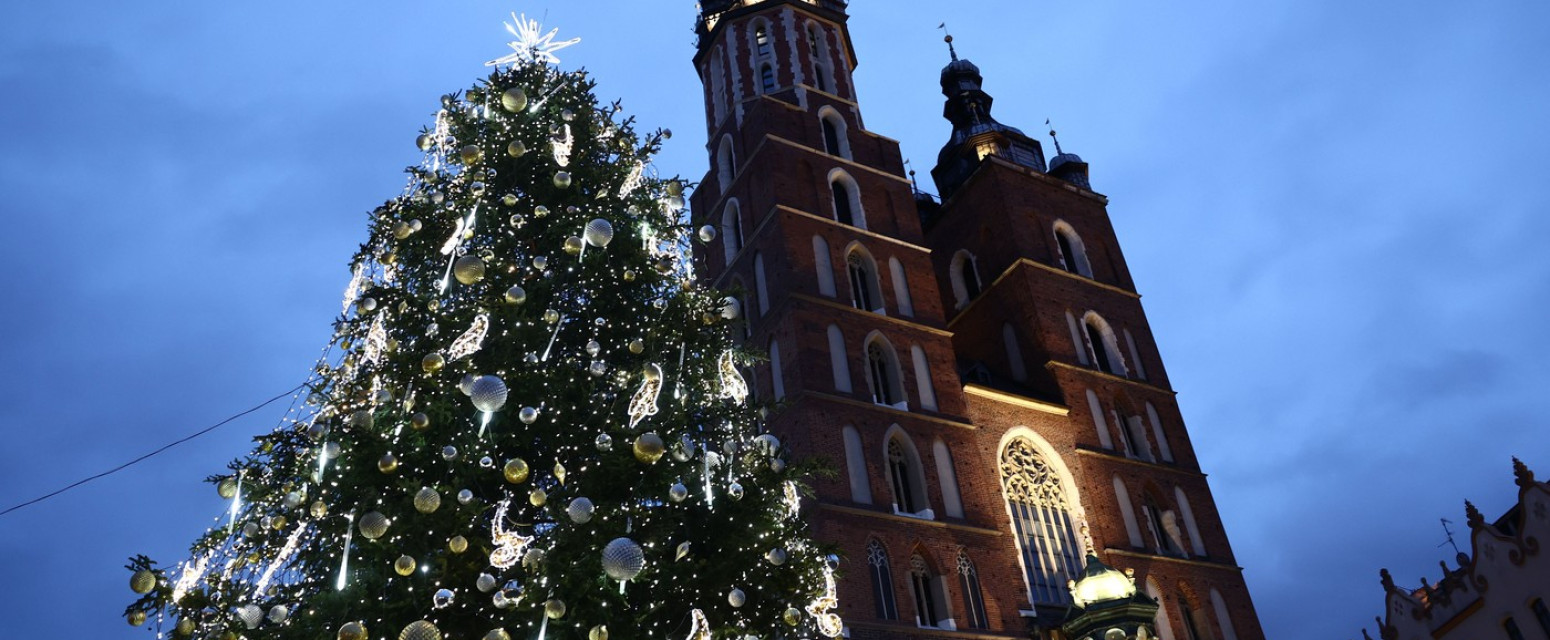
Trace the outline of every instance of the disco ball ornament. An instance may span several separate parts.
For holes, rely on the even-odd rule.
[[[525,145],[522,141],[518,140],[510,143],[506,148],[508,155],[515,158],[523,156],[527,153],[527,149]]]
[[[470,255],[458,259],[454,264],[453,270],[455,278],[462,284],[471,285],[483,279],[485,275],[485,263],[479,256]]]
[[[127,616],[127,621],[130,626],[138,627],[143,625],[146,620],[146,616],[145,612],[139,611],[129,612]]]
[[[654,433],[646,433],[639,436],[634,443],[633,451],[636,458],[641,462],[647,464],[654,464],[665,454],[665,445],[660,436]]]
[[[744,494],[744,489],[742,485],[736,482],[732,482],[728,487],[728,494],[734,501],[743,499]]]
[[[600,434],[595,440],[595,445],[598,451],[602,452],[606,452],[611,450],[613,446],[613,438],[608,434]]]
[[[445,589],[439,589],[433,596],[433,607],[437,609],[444,608],[451,605],[455,599],[455,595],[451,590]]]
[[[563,189],[571,187],[572,179],[570,172],[560,171],[555,174],[553,178],[553,183],[555,187]]]
[[[782,618],[787,625],[795,627],[799,625],[801,621],[801,611],[793,607],[788,607],[783,614]]]
[[[425,514],[429,514],[438,510],[441,503],[441,496],[435,489],[428,487],[422,487],[416,494],[413,501],[417,511]]]
[[[704,225],[698,231],[698,238],[704,243],[709,243],[714,241],[717,236],[717,231],[715,227],[710,225]]]
[[[394,562],[394,569],[397,574],[405,577],[409,576],[415,571],[417,564],[415,559],[407,555],[402,555]]]
[[[389,519],[380,512],[372,511],[362,516],[358,526],[361,533],[365,538],[373,540],[378,539],[386,533],[391,523]]]
[[[458,502],[465,505],[469,504],[474,498],[472,491],[467,489],[462,489],[457,495]]]
[[[446,362],[445,357],[438,353],[432,353],[425,356],[421,361],[422,369],[427,373],[434,373],[439,371],[445,366]]]
[[[489,574],[481,574],[476,580],[476,587],[479,591],[488,593],[494,590],[498,585],[496,578]]]
[[[527,293],[524,288],[517,286],[513,286],[505,293],[505,300],[510,304],[516,305],[521,304],[527,300]]]
[[[477,376],[473,374],[464,374],[460,380],[457,386],[460,392],[466,396],[471,394],[472,389],[472,385]]]
[[[688,494],[688,490],[686,486],[681,483],[675,483],[670,487],[669,496],[673,502],[681,502],[687,498]]]
[[[545,615],[551,619],[559,619],[564,617],[567,611],[567,607],[563,600],[551,598],[545,602],[544,609]]]
[[[604,219],[598,218],[590,221],[585,227],[584,236],[587,243],[593,246],[601,248],[605,247],[612,241],[614,234],[614,229],[611,223]]]
[[[578,255],[581,253],[583,246],[583,239],[577,236],[572,236],[567,238],[564,244],[564,251],[570,255]]]
[[[525,424],[532,424],[538,419],[538,412],[536,408],[530,407],[523,407],[519,413],[519,419]]]
[[[520,88],[513,87],[504,91],[501,96],[501,105],[506,111],[514,113],[519,112],[526,108],[528,104],[528,98],[523,90]]]
[[[535,507],[542,506],[547,502],[547,492],[541,488],[535,488],[530,492],[529,499],[530,503]]]
[[[467,551],[468,546],[468,542],[466,538],[460,535],[459,536],[455,536],[449,540],[448,549],[455,554],[461,554]]]
[[[506,481],[513,484],[518,484],[524,482],[529,478],[530,472],[530,468],[526,461],[520,458],[515,458],[510,460],[504,465],[503,472]]]
[[[595,508],[591,500],[585,497],[579,497],[571,501],[567,508],[567,514],[574,523],[580,524],[584,524],[590,521],[593,517]]]
[[[471,386],[470,395],[474,405],[479,410],[491,413],[499,411],[505,406],[508,395],[508,388],[502,379],[493,375],[484,375],[476,378]]]
[[[741,304],[735,297],[726,297],[723,301],[723,305],[720,312],[721,317],[728,320],[734,320],[741,316]]]
[[[234,478],[224,478],[219,483],[217,487],[218,495],[223,499],[231,499],[236,496],[238,489],[238,481]]]
[[[602,563],[604,571],[610,578],[620,582],[632,580],[641,573],[645,565],[644,551],[639,544],[628,538],[621,537],[613,540],[606,545],[602,553]]]
[[[236,608],[236,615],[249,630],[255,629],[263,621],[264,613],[262,609],[253,605],[247,605]]]
[[[607,627],[604,625],[596,625],[589,630],[588,636],[588,640],[608,640],[609,634]]]
[[[765,560],[772,565],[779,566],[784,564],[788,558],[788,554],[784,549],[778,548],[773,548],[765,554]]]
[[[402,631],[399,636],[399,640],[442,640],[442,634],[438,627],[428,621],[422,620],[408,624]]]
[[[131,589],[134,593],[142,595],[150,593],[155,587],[157,580],[155,574],[148,570],[138,570],[131,576],[130,585]]]
[[[482,157],[482,150],[476,145],[466,145],[459,150],[459,156],[464,164],[473,164],[478,162]]]
[[[358,622],[349,622],[342,626],[338,632],[337,636],[338,640],[367,640],[368,636],[368,632],[362,623]]]
[[[428,415],[424,413],[416,413],[410,416],[410,426],[417,431],[423,431],[430,427],[430,420]]]
[[[735,588],[728,593],[728,602],[734,607],[741,607],[746,604],[747,598],[745,593],[741,589]]]
[[[396,472],[398,468],[398,460],[393,454],[389,453],[380,458],[378,464],[379,471],[385,474],[390,474]]]

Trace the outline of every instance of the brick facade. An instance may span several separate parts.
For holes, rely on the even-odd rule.
[[[711,168],[691,199],[697,220],[722,230],[716,240],[698,247],[696,259],[704,281],[742,296],[751,345],[778,352],[752,372],[759,399],[779,402],[768,424],[798,456],[825,459],[837,474],[815,481],[817,499],[807,509],[817,537],[842,549],[839,583],[841,610],[851,638],[1053,638],[1064,614],[1068,556],[1094,552],[1110,565],[1128,569],[1162,601],[1160,637],[1215,639],[1263,640],[1263,633],[1189,438],[1106,209],[1107,199],[1070,176],[1071,165],[1045,172],[1039,143],[1018,138],[1039,157],[981,154],[971,174],[940,203],[920,198],[906,175],[897,142],[865,129],[850,78],[855,61],[840,0],[768,0],[752,2],[704,1],[696,66],[704,82]],[[870,546],[884,549],[896,613],[879,608]],[[1084,322],[1096,317],[1118,367],[1099,371]],[[1010,474],[1032,467],[1044,493],[1037,499],[1010,500]],[[1078,236],[1086,260],[1079,269],[1057,242],[1056,225]],[[848,221],[835,196],[834,179],[855,196]],[[1016,519],[1054,525],[1041,542]],[[977,296],[957,273],[967,262],[978,276]],[[1006,466],[1013,442],[1027,444],[1020,466]],[[970,582],[982,593],[984,625],[976,619]],[[960,556],[972,564],[974,581],[960,573]],[[919,617],[922,600],[934,615]]]

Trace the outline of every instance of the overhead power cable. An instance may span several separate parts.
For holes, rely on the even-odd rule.
[[[1,517],[23,508],[45,501],[88,483],[117,473],[180,445],[205,435],[238,419],[258,411],[271,404],[304,388],[308,384],[304,382],[257,405],[232,416],[190,435],[165,445],[151,452],[111,469],[83,479],[39,497],[8,508],[0,512]]]

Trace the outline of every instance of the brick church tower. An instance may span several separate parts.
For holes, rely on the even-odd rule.
[[[840,609],[850,638],[1058,638],[1088,555],[1133,572],[1138,595],[1160,603],[1152,635],[1169,640],[1263,640],[1263,633],[1188,435],[1106,210],[1107,199],[1089,187],[1086,163],[1069,153],[1047,162],[1040,142],[994,120],[978,67],[954,55],[941,77],[952,134],[933,172],[942,201],[918,194],[905,170],[897,142],[866,129],[852,80],[856,61],[843,0],[702,0],[695,64],[704,84],[711,169],[691,198],[696,217],[720,232],[695,256],[706,283],[742,295],[747,341],[770,356],[748,375],[759,399],[776,404],[767,424],[800,457],[826,458],[838,473],[816,481],[817,499],[807,508],[816,537],[841,549]]]

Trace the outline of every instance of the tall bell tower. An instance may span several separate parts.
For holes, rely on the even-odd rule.
[[[1262,631],[1190,443],[1106,212],[1107,199],[1090,189],[1085,162],[1060,152],[1047,163],[1041,142],[995,120],[979,69],[955,53],[941,77],[952,134],[933,172],[943,201],[919,194],[906,175],[898,143],[866,129],[852,79],[856,63],[844,0],[702,0],[695,65],[704,85],[710,169],[691,199],[696,219],[717,229],[716,239],[696,247],[699,274],[708,284],[740,296],[747,344],[769,356],[748,373],[758,398],[772,406],[767,425],[800,458],[824,459],[837,473],[814,480],[815,498],[805,508],[817,538],[841,550],[839,606],[850,638],[1058,638],[1074,604],[1070,586],[1093,554],[1110,566],[1134,570],[1136,598],[1160,603],[1153,634],[1171,640],[1262,640]]]

